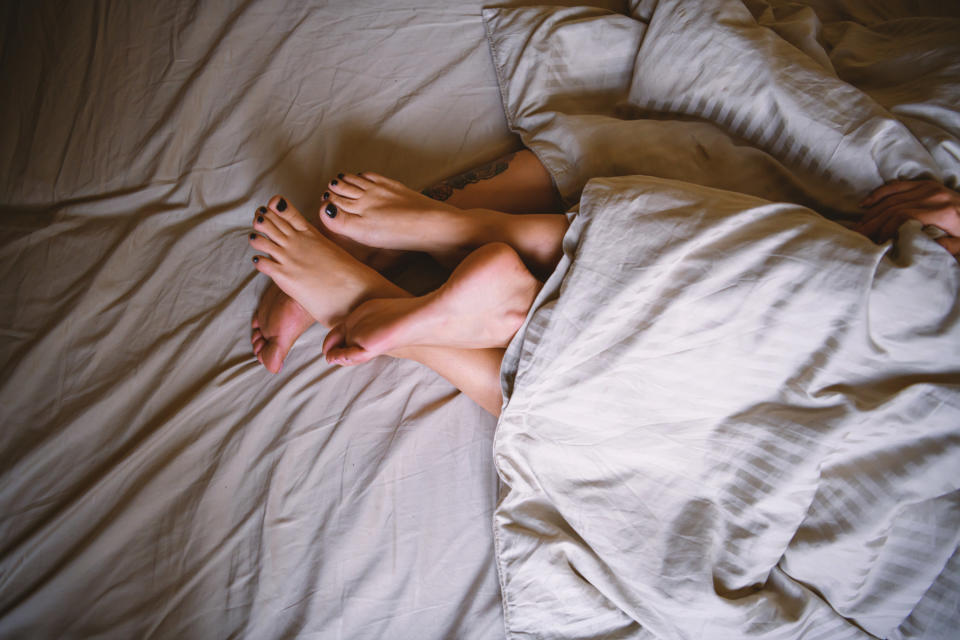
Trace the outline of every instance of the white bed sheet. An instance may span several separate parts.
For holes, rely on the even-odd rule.
[[[371,169],[421,187],[512,150],[518,143],[506,128],[477,1],[179,2],[5,2],[0,9],[3,96],[0,107],[0,637],[279,638],[495,638],[504,635],[490,524],[498,489],[490,451],[495,421],[436,375],[413,363],[385,360],[350,370],[328,367],[318,355],[323,330],[315,327],[302,337],[279,376],[271,376],[252,359],[249,320],[267,280],[253,271],[246,236],[255,208],[278,192],[306,212],[315,212],[325,183],[339,171]],[[413,273],[409,281],[422,286],[437,274]]]

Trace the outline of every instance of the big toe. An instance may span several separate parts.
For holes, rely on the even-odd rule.
[[[356,225],[350,223],[356,216],[346,211],[343,205],[345,199],[328,192],[320,206],[318,214],[321,222],[327,229],[336,234],[362,244],[362,239],[356,236]]]
[[[258,354],[258,358],[266,369],[272,373],[279,373],[282,368],[285,359],[290,349],[290,345],[285,345],[276,340],[272,340],[265,343]]]
[[[281,195],[275,195],[268,203],[268,207],[275,212],[279,216],[296,229],[300,231],[307,229],[310,225],[304,216],[291,204],[287,198]]]

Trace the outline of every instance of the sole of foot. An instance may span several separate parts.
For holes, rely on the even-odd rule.
[[[263,293],[252,321],[251,342],[254,354],[259,362],[271,373],[279,373],[290,350],[299,337],[315,322],[314,318],[298,303],[286,294],[272,282]]]

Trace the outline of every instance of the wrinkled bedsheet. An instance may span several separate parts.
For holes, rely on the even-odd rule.
[[[383,360],[355,369],[330,368],[318,355],[324,332],[319,326],[304,334],[280,375],[271,376],[254,361],[249,342],[251,316],[267,280],[253,270],[246,238],[255,208],[279,192],[305,212],[315,213],[325,183],[339,171],[371,169],[421,187],[517,148],[505,124],[478,1],[176,1],[165,2],[5,2],[0,5],[0,230],[0,638],[501,638],[504,634],[490,523],[498,488],[490,451],[495,421],[441,378],[413,363]],[[400,276],[413,287],[429,287],[438,273],[420,270]]]
[[[951,638],[960,619],[960,475],[960,268],[915,222],[904,226],[895,242],[877,246],[840,225],[858,218],[857,200],[890,179],[927,177],[958,186],[959,22],[946,5],[928,5],[924,16],[915,5],[662,0],[634,4],[630,17],[589,8],[490,9],[484,13],[508,121],[545,163],[574,209],[561,261],[508,351],[501,374],[506,401],[494,441],[494,457],[505,491],[494,518],[507,636],[521,638]]]
[[[529,475],[524,448],[504,449],[523,402],[544,409],[512,383],[536,372],[532,357],[556,358],[544,322],[580,246],[589,244],[606,207],[627,192],[658,204],[611,214],[628,232],[647,227],[649,210],[688,212],[717,197],[731,215],[775,221],[766,203],[670,182],[592,182],[567,242],[568,253],[505,360],[506,408],[494,450],[494,420],[432,373],[412,363],[382,360],[348,371],[327,366],[317,355],[324,331],[308,330],[278,377],[261,370],[248,351],[249,318],[266,282],[250,268],[246,234],[255,207],[280,192],[307,213],[316,210],[323,184],[338,171],[371,169],[420,187],[517,147],[508,125],[543,159],[571,204],[595,176],[649,175],[807,205],[838,220],[852,219],[860,192],[892,177],[928,175],[956,186],[956,23],[912,17],[893,3],[753,3],[727,18],[732,38],[752,19],[778,36],[758,58],[785,60],[817,78],[855,86],[874,101],[836,102],[837,114],[883,129],[897,154],[852,147],[830,162],[811,163],[803,151],[811,124],[786,111],[768,135],[704,103],[694,87],[686,105],[663,102],[678,91],[702,38],[674,51],[655,2],[633,3],[631,15],[586,7],[487,12],[485,42],[480,2],[177,2],[7,2],[1,7],[0,60],[5,86],[0,115],[0,637],[493,638],[512,635],[577,635],[540,587],[553,585],[563,608],[609,635],[679,635],[693,608],[651,619],[661,601],[635,599],[611,549],[584,561],[614,518],[633,526],[636,501],[583,503],[583,518],[555,516],[563,502],[553,490],[531,505],[509,465]],[[954,370],[932,380],[876,374],[854,392],[829,388],[815,411],[838,399],[836,413],[861,413],[866,424],[899,385],[941,405],[909,405],[902,442],[876,453],[832,423],[817,453],[836,450],[816,487],[854,491],[817,495],[766,584],[719,564],[714,603],[734,625],[733,600],[769,615],[769,628],[795,632],[799,619],[831,621],[819,633],[879,629],[913,606],[900,632],[912,636],[956,613],[955,560],[936,578],[932,569],[955,529],[941,516],[952,485],[936,500],[923,502],[957,438],[932,430],[929,441],[909,447],[913,424],[953,414]],[[881,531],[890,501],[916,499],[897,523],[933,550],[914,563],[880,562],[864,594],[894,605],[887,620],[872,616],[876,603],[848,599],[850,585],[814,582],[834,545],[819,545],[822,536],[847,536],[847,513],[880,514],[850,523],[851,539]],[[894,249],[852,243],[835,257],[807,212],[787,206],[786,213],[805,222],[793,237],[770,221],[771,245],[798,243],[849,269],[840,281],[860,284],[943,264],[915,229]],[[752,495],[777,499],[793,484],[762,485],[770,463],[761,450],[660,534],[702,521],[702,503],[736,508]],[[681,393],[650,378],[623,377],[605,391],[600,370],[589,400],[570,413],[583,427],[642,392]],[[686,553],[649,528],[651,545],[664,543],[671,553],[643,557],[704,576],[701,551]],[[510,542],[530,541],[535,530],[528,583],[511,579]],[[930,345],[952,327],[952,297],[939,306],[916,307],[931,323]],[[595,295],[614,295],[613,281],[634,282],[643,257],[632,251]],[[731,264],[758,283],[772,266],[797,275],[759,250],[756,265]],[[902,460],[903,496],[873,477]],[[418,269],[400,276],[410,288],[428,288],[438,274]],[[668,71],[648,88],[633,72],[647,62]],[[780,95],[768,96],[741,116],[763,120]],[[697,34],[710,14],[697,9],[683,33]],[[498,491],[493,455],[507,484],[491,530]],[[570,475],[567,501],[594,485]],[[797,481],[810,479],[810,465],[789,459]],[[531,509],[563,531],[532,528]],[[915,344],[913,316],[906,314],[903,344]],[[831,284],[816,274],[801,300]],[[796,519],[802,491],[778,515]],[[617,564],[604,578],[591,570],[612,557]],[[723,487],[736,494],[729,504],[714,503]],[[801,396],[808,379],[801,375],[788,388]],[[676,255],[690,253],[677,225]],[[932,586],[916,605],[917,589],[926,579]],[[864,485],[843,485],[851,468]],[[755,531],[732,532],[746,546]],[[697,229],[717,223],[706,210]],[[739,585],[762,594],[745,601]],[[708,623],[692,635],[715,637]],[[762,557],[744,566],[762,574]],[[665,46],[642,61],[638,51]],[[586,57],[579,46],[602,43]],[[750,616],[761,632],[768,619]],[[871,537],[869,549],[890,550]]]

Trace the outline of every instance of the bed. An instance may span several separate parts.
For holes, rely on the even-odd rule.
[[[951,3],[671,1],[487,8],[478,2],[7,3],[3,6],[0,164],[3,238],[0,242],[0,637],[287,638],[777,638],[950,637],[960,616],[960,477],[960,276],[955,262],[916,224],[904,225],[895,243],[876,247],[847,229],[862,195],[891,178],[933,178],[955,188],[960,180],[960,17]],[[280,192],[305,211],[316,211],[323,185],[339,171],[372,169],[420,188],[522,145],[538,153],[572,210],[562,263],[549,278],[503,360],[503,415],[496,421],[438,376],[414,363],[383,358],[349,370],[328,366],[318,354],[324,329],[310,328],[274,377],[249,353],[249,322],[266,280],[252,269],[246,235],[256,207]],[[410,289],[427,290],[444,274],[424,259],[396,276]]]

